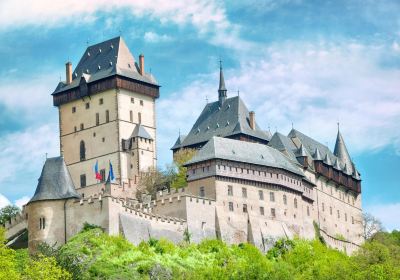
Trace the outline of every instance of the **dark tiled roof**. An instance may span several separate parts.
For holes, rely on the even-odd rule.
[[[134,58],[123,39],[121,37],[117,37],[88,47],[72,74],[72,83],[68,85],[64,82],[60,82],[56,88],[53,94],[77,87],[82,77],[89,83],[98,80],[112,76],[117,75],[144,82],[149,84],[158,85],[154,77],[149,73],[145,73],[145,75],[140,75],[138,66]]]
[[[79,196],[75,189],[73,182],[63,158],[64,157],[56,157],[52,158],[48,158],[45,163],[34,195],[29,202],[30,203],[35,201],[50,200],[55,200],[71,198],[79,198]]]
[[[346,173],[351,174],[353,173],[353,164],[351,160],[350,156],[347,149],[343,138],[339,130],[338,132],[334,150],[334,155],[338,157],[343,164],[345,165],[346,169]]]
[[[304,177],[304,174],[299,167],[283,154],[277,150],[273,148],[263,144],[254,143],[219,137],[213,137],[204,147],[202,147],[199,151],[192,159],[184,165],[187,165],[212,159],[223,159],[238,162],[248,163],[265,166],[273,167],[283,169]]]
[[[297,149],[293,142],[286,136],[278,132],[276,132],[272,137],[268,145],[286,154],[291,159],[296,162],[296,155],[295,153]]]
[[[182,143],[186,137],[186,135],[179,135],[174,145],[171,149],[174,150],[180,148]]]
[[[186,147],[206,142],[214,136],[227,137],[242,134],[257,138],[268,142],[270,138],[256,123],[256,129],[251,129],[249,122],[249,111],[239,96],[237,96],[226,99],[221,107],[219,101],[213,102],[206,105],[202,112],[189,133],[185,138],[179,147]]]
[[[132,136],[131,134],[132,139],[134,137],[139,137],[147,139],[153,140],[153,139],[144,127],[140,124],[138,124],[133,131]]]

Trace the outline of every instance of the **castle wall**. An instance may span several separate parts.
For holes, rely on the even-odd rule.
[[[364,241],[362,235],[363,231],[362,224],[361,194],[356,194],[352,191],[348,191],[342,186],[336,184],[332,181],[327,180],[322,176],[316,177],[314,173],[307,170],[306,174],[317,186],[314,190],[314,195],[316,198],[317,207],[315,209],[314,220],[319,224],[320,228],[332,236],[336,237],[340,236],[351,242],[358,244],[360,244]]]
[[[55,245],[59,246],[65,243],[65,236],[64,204],[67,208],[72,200],[49,200],[45,201],[40,201],[29,203],[26,207],[28,215],[28,244],[30,251],[34,251],[38,245],[44,241],[51,245]],[[72,225],[67,223],[69,227]]]
[[[212,239],[216,237],[215,200],[207,197],[200,197],[186,192],[186,189],[181,189],[170,193],[163,193],[157,194],[157,199],[151,203],[153,213],[165,215],[171,217],[176,217],[187,221],[187,227],[191,237],[191,241],[197,243],[206,238]]]

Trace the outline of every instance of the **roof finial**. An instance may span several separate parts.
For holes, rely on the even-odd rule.
[[[45,156],[45,157],[47,161],[48,154],[46,151]]]
[[[337,122],[338,132],[340,131],[340,124],[341,123]]]
[[[291,124],[293,130],[294,127],[293,122]]]
[[[179,127],[179,138],[181,136],[181,132]]]
[[[241,91],[237,90],[237,95],[240,96],[240,92]]]
[[[277,134],[277,127],[275,125],[275,131]]]
[[[206,104],[208,104],[208,97],[207,94],[205,100],[206,98]]]
[[[87,48],[89,45],[89,38],[87,38],[86,42]]]

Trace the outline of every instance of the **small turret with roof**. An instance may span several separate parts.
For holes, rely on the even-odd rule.
[[[63,157],[47,158],[42,170],[36,190],[34,195],[28,203],[39,201],[50,200],[59,200],[73,198],[78,198],[80,197],[76,190],[69,172],[66,165]]]

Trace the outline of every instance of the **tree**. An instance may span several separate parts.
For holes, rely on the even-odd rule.
[[[193,149],[182,149],[180,150],[174,154],[174,161],[172,167],[171,165],[172,170],[175,170],[175,173],[171,172],[168,173],[173,175],[170,178],[170,187],[178,189],[178,188],[182,188],[187,186],[187,178],[186,180],[187,172],[187,168],[183,166],[183,165],[195,156],[197,151]]]
[[[147,172],[143,172],[139,180],[136,193],[136,198],[140,201],[142,201],[142,196],[147,194],[148,195],[152,195],[150,196],[154,199],[157,191],[166,188],[167,183],[167,179],[164,173],[161,171],[157,169],[153,168],[149,168]]]
[[[20,214],[20,210],[17,206],[13,205],[8,205],[0,209],[0,224],[4,224],[3,225],[8,221],[15,217],[19,212]]]
[[[369,240],[372,236],[378,232],[382,231],[383,228],[380,220],[368,213],[363,213],[363,220],[362,220],[364,236],[365,240]]]

